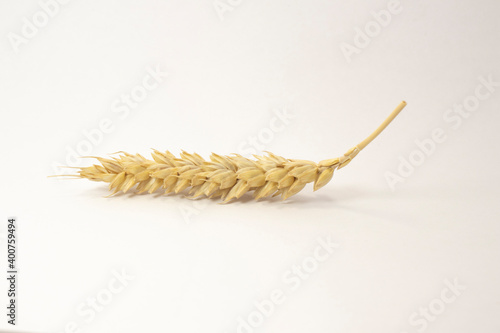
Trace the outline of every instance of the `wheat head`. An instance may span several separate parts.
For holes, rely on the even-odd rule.
[[[113,191],[111,195],[121,192],[152,193],[161,189],[166,193],[179,193],[189,188],[188,193],[193,198],[204,196],[211,198],[220,198],[225,202],[242,197],[246,192],[252,192],[255,199],[280,195],[284,200],[298,193],[309,183],[314,182],[314,191],[324,186],[332,179],[334,171],[345,166],[392,121],[407,104],[403,101],[375,132],[359,144],[346,152],[342,157],[324,160],[318,163],[305,160],[287,159],[268,152],[266,156],[255,156],[254,160],[235,154],[228,156],[223,156],[213,153],[208,160],[203,159],[199,154],[182,152],[178,158],[168,151],[164,152],[154,150],[152,154],[152,160],[137,154],[122,152],[117,156],[107,158],[95,157],[101,164],[80,168],[75,177],[109,183],[109,189]]]

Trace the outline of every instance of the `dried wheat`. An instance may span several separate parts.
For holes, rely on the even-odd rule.
[[[137,193],[147,192],[152,193],[162,188],[166,193],[178,193],[189,188],[189,195],[194,198],[201,196],[212,198],[219,197],[225,202],[242,197],[245,193],[252,191],[255,199],[281,195],[283,199],[287,199],[302,190],[307,183],[313,182],[315,191],[327,184],[332,178],[335,170],[345,166],[392,121],[407,104],[403,101],[375,132],[362,142],[349,150],[341,157],[322,161],[318,163],[305,160],[288,159],[269,153],[265,156],[255,156],[256,160],[252,160],[237,154],[229,156],[222,156],[214,153],[210,156],[210,160],[206,160],[196,153],[192,154],[183,151],[178,158],[169,152],[153,151],[151,160],[139,155],[122,152],[119,156],[107,158],[95,157],[102,165],[94,165],[80,168],[76,176],[80,178],[86,178],[90,180],[107,182],[112,193],[127,192],[133,190]]]

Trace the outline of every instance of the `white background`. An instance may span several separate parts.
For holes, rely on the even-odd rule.
[[[357,31],[375,22],[372,13],[387,9],[388,1],[232,1],[231,10],[219,15],[212,1],[131,0],[75,0],[61,6],[53,17],[16,48],[11,41],[13,34],[22,37],[23,26],[42,10],[37,1],[1,1],[0,8],[0,134],[2,189],[0,196],[1,238],[0,270],[6,271],[5,236],[7,216],[18,217],[19,257],[18,328],[62,333],[71,321],[84,332],[133,332],[149,330],[171,332],[237,332],[238,318],[247,319],[275,288],[285,292],[286,298],[253,332],[499,332],[500,326],[499,212],[498,136],[500,86],[459,124],[444,119],[448,109],[473,99],[480,77],[500,82],[500,4],[495,0],[465,1],[400,0],[401,10],[351,58],[344,55],[340,46],[353,43]],[[55,165],[67,165],[68,152],[87,140],[83,133],[94,130],[104,118],[111,120],[113,127],[91,146],[90,155],[102,156],[119,150],[149,154],[151,148],[179,153],[183,149],[208,157],[211,151],[226,155],[249,147],[248,138],[266,134],[277,109],[296,115],[264,145],[265,149],[288,158],[320,160],[339,156],[372,132],[403,98],[409,104],[392,125],[324,188],[313,194],[311,186],[285,202],[274,200],[254,202],[248,198],[223,206],[209,199],[194,203],[181,196],[125,195],[105,199],[106,185],[82,180],[60,180],[46,177],[59,172]],[[392,190],[385,178],[388,172],[397,174],[401,160],[419,155],[415,140],[426,140],[436,128],[442,128],[447,138]],[[283,277],[294,266],[311,259],[319,238],[335,240],[340,246],[293,291]],[[116,112],[116,101],[138,86],[151,68],[158,67],[169,76],[125,117]],[[76,312],[91,297],[103,295],[116,270],[136,277],[91,319]],[[466,288],[450,303],[441,302],[441,295],[454,280]],[[6,279],[0,281],[0,304],[6,304]],[[423,320],[419,310],[431,306],[432,319]],[[9,328],[2,310],[0,327]]]

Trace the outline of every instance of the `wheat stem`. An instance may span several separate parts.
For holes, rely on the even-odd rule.
[[[343,157],[340,158],[340,164],[337,169],[342,168],[349,164],[352,159],[363,149],[377,137],[395,118],[404,108],[408,104],[403,100],[394,110],[375,131],[364,140],[354,147],[350,149],[345,153]]]
[[[402,101],[396,108],[385,120],[373,133],[355,147],[359,148],[357,149],[360,151],[363,149],[377,137],[394,119],[404,108],[407,104],[405,101]]]

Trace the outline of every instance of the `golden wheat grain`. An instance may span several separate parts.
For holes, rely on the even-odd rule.
[[[335,170],[345,166],[392,121],[407,104],[403,101],[379,127],[376,131],[358,145],[350,149],[341,157],[322,161],[317,163],[305,160],[287,159],[268,152],[266,156],[255,156],[256,160],[249,159],[237,154],[229,156],[223,156],[213,153],[207,161],[196,153],[192,154],[183,151],[178,158],[169,152],[152,151],[152,161],[138,154],[131,154],[123,152],[118,156],[107,158],[95,157],[101,164],[80,168],[76,177],[109,183],[109,188],[113,194],[120,192],[126,193],[132,190],[138,193],[148,192],[153,193],[162,188],[166,193],[179,193],[188,188],[190,196],[194,198],[201,196],[212,198],[220,197],[224,202],[239,198],[249,191],[253,191],[255,199],[281,195],[283,199],[287,199],[302,190],[307,183],[313,182],[315,191],[327,184],[332,178]]]

